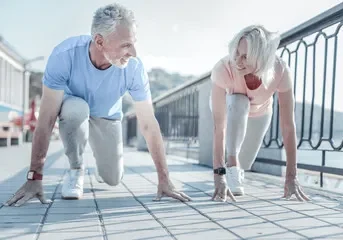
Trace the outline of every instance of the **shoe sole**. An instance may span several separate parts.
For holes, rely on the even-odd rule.
[[[235,196],[243,196],[244,194],[245,193],[237,192],[233,193],[235,192],[231,193]]]
[[[78,200],[82,198],[80,197],[68,197],[62,196],[62,199],[67,200]]]

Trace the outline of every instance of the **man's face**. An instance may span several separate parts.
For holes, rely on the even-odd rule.
[[[103,55],[107,61],[111,64],[116,66],[120,68],[125,68],[127,65],[131,57],[136,57],[136,50],[134,45],[136,41],[136,26],[132,25],[130,26],[125,24],[121,24],[117,26],[115,31],[109,35],[104,39],[101,51],[102,51]]]

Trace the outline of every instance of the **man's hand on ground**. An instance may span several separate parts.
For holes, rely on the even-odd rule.
[[[47,200],[44,197],[43,187],[42,182],[41,180],[36,180],[32,181],[28,180],[4,205],[7,206],[14,206],[18,207],[22,205],[31,199],[35,197],[36,197],[40,200],[42,204],[47,204],[51,202]]]
[[[168,179],[159,182],[158,186],[158,190],[156,199],[153,201],[160,201],[163,196],[166,196],[174,198],[179,200],[183,202],[187,201],[191,201],[192,199],[184,193],[176,190],[174,186],[170,180]]]

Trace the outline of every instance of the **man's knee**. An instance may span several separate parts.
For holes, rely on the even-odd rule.
[[[63,126],[68,126],[72,128],[76,128],[82,124],[88,121],[90,112],[88,104],[82,99],[80,98],[75,97],[71,97],[69,98],[68,98],[63,102],[59,116],[60,120],[60,124]]]
[[[124,174],[122,170],[116,170],[114,169],[112,170],[108,168],[101,168],[103,169],[98,169],[99,173],[99,174],[105,183],[111,186],[117,186],[122,180]]]
[[[119,184],[123,178],[124,172],[123,160],[121,159],[115,159],[111,158],[111,161],[103,161],[101,162],[97,161],[98,168],[98,172],[101,177],[104,181],[106,183],[111,186],[115,186]],[[113,163],[117,162],[117,164]]]

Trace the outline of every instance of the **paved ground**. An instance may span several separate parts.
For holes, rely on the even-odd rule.
[[[150,156],[146,153],[139,153],[127,148],[125,156],[125,176],[122,184],[113,188],[97,182],[94,177],[94,161],[89,150],[85,157],[88,171],[85,180],[85,190],[84,199],[77,201],[68,201],[60,199],[61,181],[68,163],[64,156],[59,142],[53,142],[50,147],[49,156],[46,165],[44,185],[47,196],[54,201],[49,205],[42,205],[34,200],[20,208],[0,206],[0,239],[66,239],[70,240],[83,239],[198,239],[312,239],[316,238],[343,239],[343,202],[341,196],[311,188],[305,188],[314,201],[310,203],[301,203],[293,200],[287,201],[280,199],[282,192],[282,183],[280,178],[253,173],[246,173],[246,195],[238,198],[239,203],[222,203],[209,201],[213,190],[212,172],[209,168],[193,164],[178,157],[169,157],[171,177],[176,186],[194,198],[192,202],[183,203],[167,198],[160,202],[153,202],[156,190],[156,176]],[[0,202],[4,202],[24,181],[29,159],[30,145],[22,147],[0,148],[0,154],[3,167],[0,171]]]

